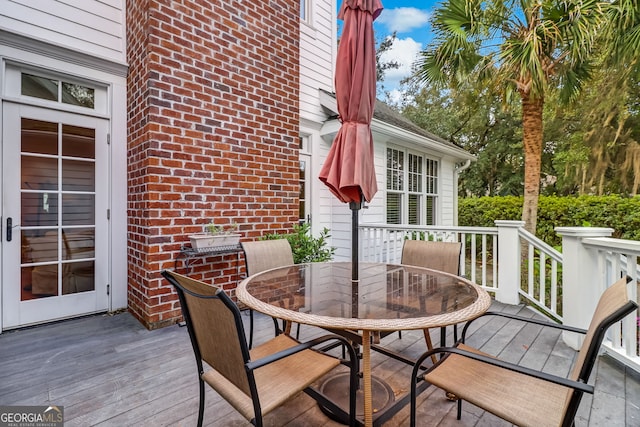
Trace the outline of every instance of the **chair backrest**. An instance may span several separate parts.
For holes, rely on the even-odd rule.
[[[264,240],[244,242],[241,243],[244,252],[246,267],[246,275],[250,276],[272,268],[281,267],[294,264],[292,249],[287,239],[276,239],[274,240]]]
[[[570,375],[570,379],[587,383],[595,363],[607,329],[638,308],[637,303],[628,299],[627,284],[632,279],[624,277],[604,291],[600,298],[575,363]],[[583,393],[574,391],[569,393],[565,402],[567,425],[574,418]]]
[[[251,397],[249,381],[244,365],[250,359],[239,309],[221,289],[176,273],[164,270],[162,274],[176,289],[180,302],[184,319],[187,325],[199,371],[203,372],[202,359],[208,364],[246,394]]]
[[[459,269],[461,249],[461,243],[457,242],[425,241],[419,240],[405,240],[402,251],[401,263],[405,265],[409,265],[428,268],[446,272],[452,274],[459,274]]]

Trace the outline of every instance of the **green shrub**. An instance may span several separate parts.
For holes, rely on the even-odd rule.
[[[278,233],[269,234],[261,238],[261,240],[270,240],[286,238],[289,242],[291,246],[295,263],[322,262],[332,260],[336,247],[327,247],[327,240],[330,236],[329,229],[325,228],[321,231],[319,237],[315,238],[311,235],[310,225],[306,223],[301,225],[294,225],[294,232],[290,234],[276,234]]]
[[[571,197],[541,196],[539,201],[536,236],[552,246],[557,247],[561,245],[561,238],[555,232],[555,227],[566,226],[577,226],[608,227],[614,230],[612,237],[633,240],[640,240],[640,196],[634,197],[626,197],[615,195],[605,196],[585,196]],[[494,220],[521,220],[522,197],[510,196],[500,197],[459,198],[459,226],[495,226]]]

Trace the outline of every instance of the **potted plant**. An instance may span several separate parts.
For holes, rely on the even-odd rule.
[[[238,227],[237,224],[233,223],[227,227],[215,224],[212,222],[205,225],[204,228],[205,232],[200,234],[190,235],[189,237],[192,248],[197,250],[214,249],[226,246],[234,246],[238,244],[241,236],[237,231]]]

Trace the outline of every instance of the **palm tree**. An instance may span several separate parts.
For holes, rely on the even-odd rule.
[[[607,35],[611,38],[612,54],[610,57],[612,63],[624,66],[626,70],[632,70],[637,72],[638,60],[640,53],[640,6],[638,0],[613,0],[608,8],[607,25]]]
[[[507,102],[513,99],[515,94],[519,95],[522,111],[522,133],[525,165],[524,182],[524,197],[522,218],[528,231],[535,234],[543,143],[543,110],[546,94],[552,88],[559,88],[562,99],[568,101],[576,98],[584,82],[589,78],[596,53],[596,39],[605,22],[607,3],[597,0],[572,1],[532,0],[445,0],[435,12],[431,22],[435,35],[434,42],[423,51],[418,62],[418,78],[423,82],[456,88],[473,81],[482,81],[499,91]]]

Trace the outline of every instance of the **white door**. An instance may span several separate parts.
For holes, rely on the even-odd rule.
[[[10,328],[106,310],[109,304],[108,287],[108,171],[109,155],[107,139],[108,131],[108,120],[49,109],[7,102],[3,106],[2,157],[2,284],[2,329]]]

